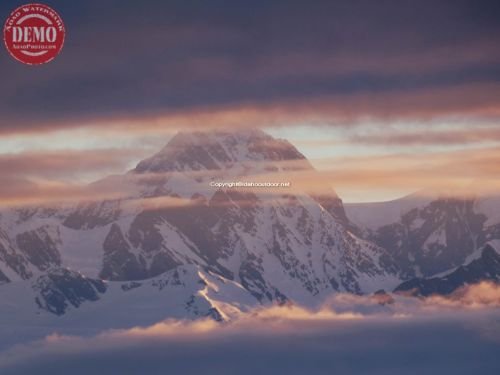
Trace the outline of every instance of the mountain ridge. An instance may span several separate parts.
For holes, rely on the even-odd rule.
[[[458,245],[470,220],[479,220],[473,202],[465,203],[467,209],[458,216],[456,209],[464,202],[417,202],[411,214],[379,228],[364,228],[351,221],[349,210],[331,187],[308,190],[286,189],[270,192],[261,189],[215,188],[209,182],[222,178],[229,180],[293,171],[315,172],[314,168],[300,152],[287,141],[276,139],[259,130],[243,131],[180,133],[156,154],[139,162],[136,167],[124,174],[112,176],[92,184],[94,191],[110,187],[119,189],[123,193],[115,198],[81,202],[62,207],[9,208],[0,212],[0,285],[0,297],[5,284],[31,285],[30,280],[47,280],[55,270],[65,269],[69,285],[87,285],[100,280],[120,286],[110,289],[137,290],[132,295],[141,296],[143,284],[182,269],[194,280],[199,273],[212,275],[225,285],[229,283],[242,292],[247,305],[295,302],[307,306],[318,306],[333,293],[369,294],[381,289],[392,290],[406,280],[435,270],[424,266],[438,260],[441,268],[458,267],[477,245],[464,241],[460,252],[447,245],[449,237],[446,233],[445,242],[421,259],[416,256],[427,242],[419,233],[438,233],[444,224],[453,234],[456,227]],[[55,313],[74,314],[84,306],[110,298],[109,292],[97,293],[97,299],[84,296],[66,301],[58,285],[50,282],[46,296],[62,300],[66,305],[56,304]],[[226,310],[236,311],[240,300],[224,302],[224,309],[209,305],[214,319],[223,319]],[[176,289],[180,299],[205,298],[202,289]],[[408,238],[404,243],[419,244],[411,249],[397,244],[402,235]],[[478,243],[488,236],[482,233]],[[39,306],[51,306],[41,300]],[[453,221],[457,218],[467,218],[459,222]]]

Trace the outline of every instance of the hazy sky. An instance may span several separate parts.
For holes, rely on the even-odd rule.
[[[15,190],[20,185],[29,195],[38,183],[86,182],[108,173],[119,173],[162,146],[179,128],[262,127],[274,135],[291,140],[319,169],[326,170],[341,197],[349,201],[390,199],[427,186],[448,185],[475,180],[497,187],[500,168],[500,3],[496,1],[355,1],[164,1],[44,1],[62,15],[68,32],[63,52],[51,63],[36,67],[21,65],[0,48],[0,172]],[[24,1],[1,1],[0,14],[2,19]]]

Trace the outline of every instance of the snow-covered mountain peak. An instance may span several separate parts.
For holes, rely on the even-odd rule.
[[[4,304],[0,314],[17,318],[20,311],[34,312],[24,307],[32,304],[40,314],[84,316],[102,308],[112,315],[123,306],[140,306],[141,313],[159,320],[165,316],[224,319],[244,306],[292,302],[315,308],[335,292],[370,293],[380,289],[392,290],[403,281],[417,277],[427,277],[451,269],[465,272],[453,283],[446,282],[445,292],[472,280],[499,278],[498,255],[500,232],[496,214],[499,200],[477,201],[414,196],[398,201],[352,208],[348,211],[354,222],[370,222],[374,226],[357,227],[346,215],[342,201],[328,183],[325,189],[306,177],[317,173],[302,154],[287,141],[275,138],[259,130],[180,132],[158,153],[140,163],[129,173],[108,177],[91,185],[96,200],[59,208],[35,207],[0,211],[0,300],[13,301],[22,293],[24,302],[17,308]],[[229,187],[219,182],[290,181],[283,189]],[[490,246],[469,264],[463,262],[468,256],[488,242]],[[107,193],[116,190],[124,195],[109,200]],[[477,209],[487,207],[491,215]],[[169,298],[158,294],[162,289]],[[168,310],[162,303],[169,300]]]
[[[166,146],[156,154],[138,163],[132,173],[152,173],[182,171],[224,170],[232,168],[243,163],[259,163],[297,161],[300,168],[310,168],[304,157],[292,144],[285,140],[275,138],[258,129],[249,130],[222,130],[207,132],[196,131],[190,132],[181,132],[174,136]],[[290,168],[298,168],[292,162]]]

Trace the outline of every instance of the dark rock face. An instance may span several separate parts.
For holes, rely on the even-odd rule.
[[[142,284],[138,282],[134,281],[127,283],[121,285],[121,289],[124,291],[129,291],[137,288],[142,286]]]
[[[69,228],[81,230],[90,229],[107,225],[111,223],[117,219],[121,212],[119,201],[103,201],[101,202],[83,203],[78,205],[76,209],[67,216],[63,223],[63,225]]]
[[[487,241],[495,239],[500,239],[500,222],[499,224],[495,224],[487,227],[485,229],[485,238]]]
[[[56,208],[46,207],[25,207],[15,210],[18,214],[18,223],[26,222],[35,217],[35,216],[44,218],[53,217],[62,217],[61,213]]]
[[[468,255],[485,242],[485,236],[483,230],[483,225],[486,220],[485,216],[474,212],[472,200],[450,199],[438,199],[421,208],[416,208],[403,215],[400,222],[381,227],[374,233],[369,238],[383,248],[387,249],[402,271],[402,277],[413,277],[419,273],[424,276],[432,275],[462,264]]]
[[[36,303],[40,308],[57,315],[63,315],[70,306],[77,308],[86,301],[95,301],[99,299],[101,294],[105,293],[107,288],[104,281],[87,278],[76,272],[61,268],[51,270],[45,275],[38,278],[33,285],[34,290],[38,292],[36,299]]]
[[[10,282],[10,281],[6,275],[1,271],[0,272],[0,285]]]
[[[35,230],[22,233],[16,236],[16,242],[18,247],[28,261],[42,271],[47,270],[49,267],[61,265],[61,259],[58,247],[58,232],[54,239],[49,233],[49,228],[45,227],[42,227]]]
[[[239,275],[243,287],[249,291],[255,298],[261,302],[270,301],[275,301],[280,304],[284,303],[288,300],[287,297],[274,287],[268,284],[262,276],[263,270],[259,264],[259,260],[254,256],[249,256],[241,266],[239,271]]]
[[[220,264],[219,260],[226,257],[234,252],[232,245],[235,239],[233,225],[242,225],[248,232],[255,229],[252,211],[257,201],[255,194],[218,190],[209,202],[198,196],[193,196],[190,203],[185,206],[177,206],[145,210],[139,213],[132,222],[127,233],[123,234],[117,225],[113,224],[104,244],[104,264],[101,277],[111,280],[138,280],[154,276],[174,268],[180,264],[179,260],[174,256],[175,247],[161,234],[161,225],[167,225],[188,241],[184,244],[215,272],[229,279],[233,279],[234,274]]]
[[[394,292],[404,292],[409,293],[415,296],[427,296],[435,294],[444,295],[450,294],[460,287],[469,284],[477,283],[481,281],[487,281],[500,282],[500,254],[495,251],[490,245],[486,245],[482,250],[481,256],[468,264],[459,267],[455,270],[445,276],[425,279],[423,278],[415,278],[403,283],[396,288]]]
[[[328,194],[316,195],[312,196],[318,203],[336,219],[343,225],[352,232],[358,234],[359,230],[348,218],[345,211],[342,200],[338,197],[333,190]]]
[[[137,280],[146,278],[148,274],[146,270],[144,261],[139,259],[130,251],[131,247],[125,238],[120,228],[117,224],[113,224],[103,244],[104,255],[103,260],[103,268],[100,274],[101,278],[109,280],[121,281],[130,280]]]
[[[18,252],[13,245],[10,240],[6,233],[0,229],[0,261],[4,263],[8,267],[18,274],[22,279],[28,279],[33,275],[29,268],[29,264],[25,257]],[[4,274],[4,278],[8,280],[6,276]]]
[[[210,221],[209,231],[212,237],[212,249],[210,253],[211,260],[224,259],[234,254],[234,244],[239,242],[237,231],[239,230],[254,235],[257,229],[256,216],[258,209],[259,200],[255,194],[248,192],[241,192],[234,190],[218,190],[209,202],[208,207],[207,214]],[[225,274],[231,279],[234,277],[230,271]]]

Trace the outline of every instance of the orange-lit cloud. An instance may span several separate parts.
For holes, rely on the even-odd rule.
[[[425,307],[441,307],[454,309],[454,308],[477,309],[492,307],[500,307],[500,285],[492,282],[488,282],[484,281],[476,284],[465,286],[457,290],[448,297],[436,296],[431,296],[424,300]]]
[[[252,374],[260,368],[251,367],[266,359],[264,369],[275,369],[269,365],[276,357],[292,361],[293,367],[299,366],[298,375],[304,369],[302,361],[311,361],[315,369],[322,364],[327,372],[347,358],[347,370],[353,369],[349,354],[362,352],[364,362],[373,356],[376,362],[368,364],[371,372],[375,367],[385,373],[402,356],[401,363],[392,374],[397,374],[411,362],[415,368],[429,369],[434,353],[438,351],[438,362],[432,365],[442,369],[442,358],[449,350],[452,361],[446,361],[446,370],[456,366],[462,369],[470,363],[471,358],[456,364],[454,354],[457,348],[462,357],[472,350],[474,359],[479,349],[481,353],[481,368],[496,368],[498,363],[496,354],[500,338],[498,318],[500,311],[500,287],[490,282],[465,287],[446,297],[415,298],[395,295],[388,304],[373,296],[360,296],[340,293],[333,296],[321,307],[314,309],[293,305],[259,307],[246,313],[235,315],[229,322],[219,323],[207,318],[194,321],[169,319],[147,326],[108,330],[86,337],[65,334],[62,327],[41,340],[15,346],[0,353],[0,369],[2,373],[17,374],[33,373],[57,364],[59,368],[71,367],[79,373],[98,372],[108,368],[135,369],[134,364],[139,364],[141,371],[153,372],[159,368],[163,371],[166,357],[170,370],[174,369],[184,373],[197,373],[201,370],[215,372],[230,368],[232,372],[244,362]],[[427,353],[423,362],[420,356],[413,362],[415,351]],[[276,368],[282,369],[284,365],[280,360]],[[390,366],[380,359],[385,355]],[[249,356],[259,359],[245,361]],[[486,362],[487,354],[494,356]],[[185,360],[195,357],[197,361]]]
[[[430,152],[425,154],[405,153],[332,158],[313,160],[316,170],[302,160],[265,163],[246,163],[245,176],[228,176],[221,170],[129,175],[120,182],[106,179],[99,183],[88,186],[57,178],[74,172],[73,164],[91,170],[122,163],[120,152],[108,158],[106,152],[96,155],[85,163],[78,165],[78,153],[65,159],[58,154],[45,158],[41,154],[39,160],[30,156],[13,159],[16,170],[11,167],[10,156],[0,160],[0,165],[3,169],[4,180],[10,182],[0,187],[0,200],[3,204],[49,202],[127,197],[130,192],[147,185],[161,186],[168,180],[184,179],[183,183],[196,185],[198,190],[205,191],[207,199],[220,188],[240,194],[251,192],[262,198],[267,195],[271,199],[297,194],[329,194],[332,188],[347,189],[383,190],[388,189],[443,191],[465,194],[490,194],[500,192],[500,153],[496,147],[443,152]],[[226,182],[291,183],[285,187],[221,187],[210,184]],[[148,203],[149,207],[186,205],[184,201],[177,199],[173,191],[174,197],[156,198]],[[253,174],[248,167],[255,168]],[[239,203],[245,200],[240,196]],[[173,195],[167,192],[163,195]]]
[[[0,154],[0,175],[4,176],[9,176],[47,178],[74,178],[78,179],[82,174],[92,174],[108,172],[114,170],[118,172],[124,170],[130,161],[136,158],[145,156],[145,151],[140,149],[87,149],[83,150],[60,150],[28,151],[17,153]]]
[[[433,131],[432,129],[422,129],[419,131],[403,131],[391,130],[379,132],[371,134],[357,134],[349,137],[349,142],[355,144],[394,146],[431,145],[439,146],[458,145],[464,145],[476,143],[495,142],[500,142],[500,126],[492,127],[486,127],[476,126],[469,128],[453,129]]]

